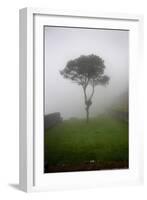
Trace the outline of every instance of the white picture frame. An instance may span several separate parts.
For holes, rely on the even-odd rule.
[[[75,11],[56,11],[45,9],[24,8],[20,10],[20,91],[20,156],[20,189],[27,192],[52,190],[61,189],[86,188],[92,187],[118,185],[126,185],[141,184],[143,181],[143,127],[143,123],[139,116],[141,99],[140,96],[140,89],[143,84],[141,78],[141,73],[143,73],[143,64],[142,60],[143,50],[143,16],[138,15],[103,13],[99,13]],[[96,27],[118,29],[126,29],[130,31],[130,50],[129,89],[130,93],[129,100],[130,125],[129,130],[129,153],[130,157],[129,162],[129,169],[125,170],[115,170],[84,172],[56,173],[48,174],[43,174],[43,94],[43,35],[43,25],[65,26]]]

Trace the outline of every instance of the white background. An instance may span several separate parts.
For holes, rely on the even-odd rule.
[[[147,199],[147,175],[145,170],[145,182],[144,186],[114,187],[101,188],[85,190],[62,191],[26,194],[18,190],[18,160],[19,152],[18,154],[19,134],[18,128],[19,122],[18,108],[19,100],[19,94],[18,90],[19,84],[18,80],[19,68],[18,56],[19,50],[19,14],[18,10],[23,7],[47,7],[51,9],[88,10],[110,12],[135,13],[144,14],[144,20],[145,36],[147,33],[147,5],[145,4],[146,0],[105,0],[101,1],[97,0],[56,0],[31,0],[33,1],[25,0],[2,0],[0,6],[0,46],[0,104],[0,178],[0,198],[5,200],[6,199],[35,199],[39,200],[48,199],[54,200],[59,199],[71,199],[98,199],[102,200],[111,199],[127,200],[131,199],[136,200],[140,199],[141,200]],[[145,112],[143,113],[145,122],[147,104],[147,83],[142,90],[142,104],[144,107]],[[145,169],[147,166],[147,155],[146,157],[147,148],[145,143]],[[147,52],[146,39],[145,37],[144,40],[145,52]],[[147,77],[147,70],[143,78]],[[145,134],[145,142],[147,138]]]

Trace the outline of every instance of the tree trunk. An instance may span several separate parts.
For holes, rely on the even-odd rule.
[[[86,93],[86,87],[83,87],[84,95],[85,102],[86,108],[85,107],[86,113],[86,121],[88,124],[89,120],[89,109],[92,103],[91,99],[92,99],[94,92],[94,83],[92,87],[92,92],[90,97],[89,98],[88,100]]]
[[[86,107],[86,121],[88,124],[89,120],[89,107],[90,106]]]

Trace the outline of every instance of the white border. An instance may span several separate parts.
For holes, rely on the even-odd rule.
[[[87,13],[62,11],[63,12],[48,11],[45,9],[22,9],[20,12],[20,186],[23,191],[32,191],[58,189],[88,187],[112,185],[116,185],[124,183],[135,184],[143,181],[143,176],[142,133],[143,131],[139,129],[142,123],[138,116],[140,112],[138,103],[140,103],[138,98],[139,92],[138,75],[142,66],[138,65],[141,61],[139,55],[139,49],[142,50],[141,46],[142,42],[141,40],[142,34],[142,17],[131,15],[98,14],[86,12]],[[111,170],[105,171],[61,173],[55,174],[43,174],[43,104],[43,25],[75,26],[122,29],[128,29],[130,32],[130,107],[130,132],[129,136],[130,142],[130,170]]]

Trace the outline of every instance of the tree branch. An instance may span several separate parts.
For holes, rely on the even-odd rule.
[[[85,101],[86,104],[87,100],[86,88],[87,87],[83,86],[84,95]]]
[[[91,100],[94,94],[95,88],[94,81],[93,79],[92,86],[92,92],[89,98],[89,100]]]

